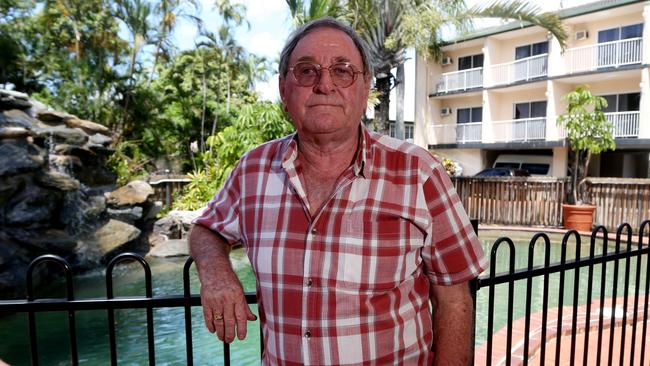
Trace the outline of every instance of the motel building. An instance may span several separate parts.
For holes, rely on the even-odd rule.
[[[416,56],[415,121],[412,134],[415,143],[459,163],[464,176],[470,176],[492,165],[501,154],[542,155],[553,158],[549,176],[566,177],[569,150],[562,130],[556,126],[556,117],[566,112],[566,104],[560,98],[580,85],[588,85],[593,94],[604,97],[608,102],[606,116],[613,123],[617,149],[593,158],[589,175],[607,177],[648,178],[650,153],[650,2],[618,0],[598,2],[558,11],[569,36],[565,49],[544,29],[517,22],[482,30],[443,46],[443,57],[441,61],[426,60],[420,56]]]

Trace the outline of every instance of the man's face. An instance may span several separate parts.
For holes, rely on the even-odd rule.
[[[322,68],[320,79],[312,86],[300,86],[290,70],[285,77],[280,78],[279,86],[282,100],[287,108],[297,130],[301,134],[305,134],[315,137],[324,137],[331,134],[338,135],[350,134],[356,136],[357,129],[367,105],[370,80],[360,73],[353,84],[345,88],[337,86],[333,83],[328,70]],[[300,40],[293,51],[289,59],[289,68],[293,67],[296,63],[305,61],[314,63],[326,68],[333,64],[340,62],[349,62],[359,71],[364,71],[361,55],[351,39],[341,31],[329,28],[321,28],[315,30]]]

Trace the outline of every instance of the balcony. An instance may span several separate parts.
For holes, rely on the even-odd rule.
[[[568,49],[565,54],[566,72],[568,74],[593,71],[608,68],[616,68],[621,66],[641,63],[642,59],[642,38],[632,38],[628,39],[615,41]]]
[[[637,138],[639,133],[639,129],[640,111],[629,111],[627,112],[620,112],[604,113],[608,121],[613,124],[614,128],[614,132],[613,133],[615,138]]]
[[[504,63],[500,64],[496,64],[491,67],[493,81],[493,85],[505,85],[517,82],[533,80],[534,79],[543,77],[547,75],[548,54],[543,54],[517,60],[513,62]]]
[[[459,144],[472,143],[480,143],[482,140],[482,130],[483,122],[474,122],[472,123],[437,125],[431,126],[431,135],[434,136],[437,144],[451,144],[455,143]]]
[[[447,93],[457,91],[463,91],[474,88],[479,88],[483,86],[483,67],[457,71],[442,74],[436,85],[436,93],[440,94],[443,93]]]
[[[546,136],[546,117],[538,117],[534,118],[518,119],[513,120],[499,121],[492,122],[494,141],[497,142],[526,142],[538,140],[544,140]]]

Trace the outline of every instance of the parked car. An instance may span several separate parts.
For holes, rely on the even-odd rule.
[[[477,177],[526,177],[531,175],[528,171],[521,169],[517,169],[510,167],[499,167],[495,168],[488,168],[481,171],[474,176]]]
[[[552,168],[553,156],[537,155],[500,154],[496,159],[492,167],[495,168],[511,168],[525,170],[531,175],[536,176],[552,176]]]

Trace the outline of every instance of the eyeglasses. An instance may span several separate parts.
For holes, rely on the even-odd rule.
[[[340,62],[332,64],[328,67],[324,67],[319,64],[308,62],[297,62],[294,66],[289,68],[297,82],[300,86],[307,87],[313,86],[320,80],[322,72],[325,69],[329,71],[330,78],[335,86],[343,88],[346,88],[350,86],[356,81],[358,74],[363,74],[363,71],[357,71],[355,67],[348,62]]]

